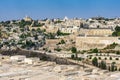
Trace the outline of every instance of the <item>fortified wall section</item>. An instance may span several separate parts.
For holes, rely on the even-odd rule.
[[[110,44],[115,43],[113,42],[120,44],[120,42],[119,37],[76,37],[76,48],[79,50],[87,50],[96,48],[101,49],[105,47]]]

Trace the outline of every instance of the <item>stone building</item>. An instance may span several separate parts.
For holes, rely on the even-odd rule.
[[[26,21],[30,21],[31,23],[32,20],[33,19],[27,16],[23,19]]]
[[[78,33],[80,28],[81,27],[73,26],[62,26],[61,28],[60,26],[60,31],[64,33]]]

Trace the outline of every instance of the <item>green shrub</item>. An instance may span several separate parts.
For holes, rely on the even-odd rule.
[[[83,59],[80,57],[79,56],[78,61],[81,61]]]
[[[119,60],[119,58],[116,58],[116,60]]]
[[[76,47],[72,47],[71,50],[72,53],[76,53],[77,51]]]
[[[92,50],[92,53],[98,53],[98,49],[96,48]]]
[[[118,51],[115,53],[118,55],[120,55],[120,52]]]
[[[50,53],[51,53],[51,50],[47,51]]]
[[[92,64],[95,66],[98,66],[98,60],[95,56],[92,60]]]
[[[63,49],[58,48],[55,48],[54,50],[59,52]]]
[[[92,59],[92,56],[90,56],[89,59]]]
[[[100,60],[101,60],[101,57],[97,58]]]
[[[110,55],[110,60],[112,60],[112,57]]]
[[[99,66],[100,66],[101,69],[106,69],[107,68],[106,63],[107,62],[101,61]]]
[[[107,60],[106,56],[105,59],[106,60]]]

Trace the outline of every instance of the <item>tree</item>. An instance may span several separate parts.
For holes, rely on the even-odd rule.
[[[46,32],[46,29],[43,29],[42,32]]]
[[[37,28],[37,32],[40,33],[43,31],[39,28]]]
[[[101,60],[101,57],[99,57],[99,60]]]
[[[114,49],[118,44],[114,42],[114,43],[111,44],[106,47],[105,49]]]
[[[115,53],[118,55],[120,55],[120,52],[118,51]]]
[[[75,58],[74,54],[72,54],[71,57],[73,60]]]
[[[109,66],[108,65],[108,70],[111,71],[111,67]]]
[[[18,31],[14,29],[13,32],[16,33]]]
[[[79,56],[78,61],[81,61],[83,59],[80,57]]]
[[[110,55],[110,60],[112,60],[112,57]]]
[[[96,55],[97,56],[98,56],[97,52]]]
[[[54,22],[55,24],[63,22],[64,21],[57,20],[59,21],[56,21]]]
[[[57,36],[61,35],[61,31],[59,29],[57,32]]]
[[[107,60],[106,56],[105,59],[106,60]]]
[[[44,51],[48,51],[48,48],[43,48]]]
[[[113,32],[112,35],[113,36],[117,36],[117,32]]]
[[[58,35],[56,36],[62,36],[69,35],[69,33],[64,33],[59,30],[58,30],[56,34]]]
[[[77,51],[76,47],[72,47],[71,49],[72,53],[76,53]]]
[[[115,29],[116,32],[119,32],[120,30],[120,26],[116,26]]]
[[[55,50],[59,52],[63,49],[60,48],[58,47],[53,50]]]
[[[21,23],[20,21],[18,25],[22,28],[23,28],[27,25],[31,25],[32,23],[32,22],[21,20]]]
[[[115,29],[115,30],[112,34],[112,36],[120,36],[120,26],[116,26]]]
[[[50,50],[47,52],[51,53],[53,51]]]
[[[113,62],[111,63],[115,65],[116,63],[117,62]]]
[[[33,29],[32,28],[32,32],[35,32],[37,30]]]
[[[119,58],[116,58],[116,60],[119,60]]]
[[[102,56],[101,52],[100,55],[101,56]]]
[[[32,26],[33,27],[40,27],[44,25],[44,23],[38,23],[38,20],[34,21],[34,22]]]
[[[49,39],[55,39],[56,34],[52,33],[48,33],[47,35],[46,33],[46,37]]]
[[[61,43],[61,44],[65,44],[65,42],[62,38]]]
[[[101,61],[100,66],[101,69],[106,69],[107,68],[106,63],[107,62]]]
[[[120,36],[120,32],[117,32],[117,36]]]
[[[95,56],[92,60],[92,64],[95,66],[98,66],[98,60]]]
[[[99,24],[97,27],[98,28],[100,28]]]
[[[92,59],[92,56],[90,56],[89,59]]]
[[[24,33],[20,35],[20,39],[21,37],[22,39],[27,37],[26,34],[25,35]]]
[[[113,62],[112,62],[111,66],[111,70],[112,72],[115,71],[115,64],[117,63]]]
[[[76,59],[78,57],[77,52],[77,51],[76,47],[72,47],[71,50],[72,53],[76,53],[75,54]]]
[[[96,48],[91,51],[94,53],[98,53],[98,49]]]
[[[38,40],[38,35],[36,35],[38,34],[34,35],[35,40]]]
[[[112,73],[113,72],[115,67],[112,63],[111,68]]]
[[[22,28],[19,30],[22,32],[24,32],[24,29]]]

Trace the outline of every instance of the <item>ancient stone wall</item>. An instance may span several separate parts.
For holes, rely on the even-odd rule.
[[[56,43],[57,44],[62,40],[60,39],[46,39],[46,45],[43,47],[46,47],[50,49],[51,50],[55,50],[53,49],[57,47]]]
[[[91,35],[93,35],[104,36],[109,35],[107,36],[112,35],[113,31],[110,29],[81,29],[80,32],[80,34]]]
[[[105,47],[110,44],[115,43],[113,42],[120,44],[120,39],[119,41],[118,37],[77,37],[76,40],[76,46],[78,50],[87,50],[96,48],[101,49]]]
[[[39,60],[49,61],[56,62],[56,64],[67,64],[65,65],[77,64],[75,63],[74,63],[65,58],[58,57],[53,55],[49,55],[45,53],[37,52],[30,51],[24,50],[19,50],[21,49],[17,50],[0,50],[0,54],[9,56],[18,55],[23,55],[27,57],[37,57],[41,59]]]

